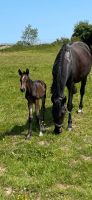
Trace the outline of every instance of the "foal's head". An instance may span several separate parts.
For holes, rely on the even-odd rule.
[[[25,69],[27,70],[22,72],[19,68],[18,72],[20,76],[20,82],[21,86],[20,84],[20,89],[22,92],[26,92],[27,84],[27,83],[29,79],[29,69]]]

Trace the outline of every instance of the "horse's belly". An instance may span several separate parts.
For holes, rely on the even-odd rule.
[[[78,83],[79,82],[86,77],[88,77],[86,76],[90,73],[91,67],[91,65],[87,66],[81,66],[83,67],[79,66],[79,70],[78,67],[73,74],[75,84],[76,83]]]

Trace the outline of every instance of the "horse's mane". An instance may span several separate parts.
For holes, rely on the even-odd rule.
[[[53,80],[51,88],[51,92],[54,97],[58,95],[57,94],[59,90],[59,82],[61,79],[61,72],[63,64],[64,59],[64,55],[66,51],[67,47],[67,44],[64,44],[57,55],[54,63],[52,72],[53,78]]]

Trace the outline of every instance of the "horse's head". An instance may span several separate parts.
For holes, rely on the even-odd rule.
[[[27,70],[22,72],[19,68],[18,72],[20,76],[20,82],[21,86],[20,84],[20,89],[22,92],[26,92],[27,84],[27,82],[29,78],[29,69],[25,69]]]
[[[54,133],[55,132],[56,133],[60,133],[61,131],[61,127],[65,116],[66,110],[65,104],[66,102],[66,97],[61,97],[54,99],[52,98],[53,105],[52,109],[52,113],[55,125]]]

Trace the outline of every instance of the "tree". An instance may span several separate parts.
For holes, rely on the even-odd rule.
[[[32,45],[36,43],[37,42],[38,34],[38,29],[36,28],[32,28],[32,27],[29,23],[28,26],[25,27],[25,29],[22,34],[22,37],[21,37],[24,43],[26,42],[28,44],[32,44]]]
[[[69,38],[62,37],[59,39],[55,39],[57,40],[52,43],[53,44],[60,44],[61,45],[66,44],[70,42]]]
[[[79,23],[74,26],[74,32],[71,39],[73,40],[74,37],[80,38],[80,40],[86,43],[86,45],[87,43],[90,48],[92,45],[92,24],[89,24],[89,23],[85,21],[85,22],[80,21]]]

